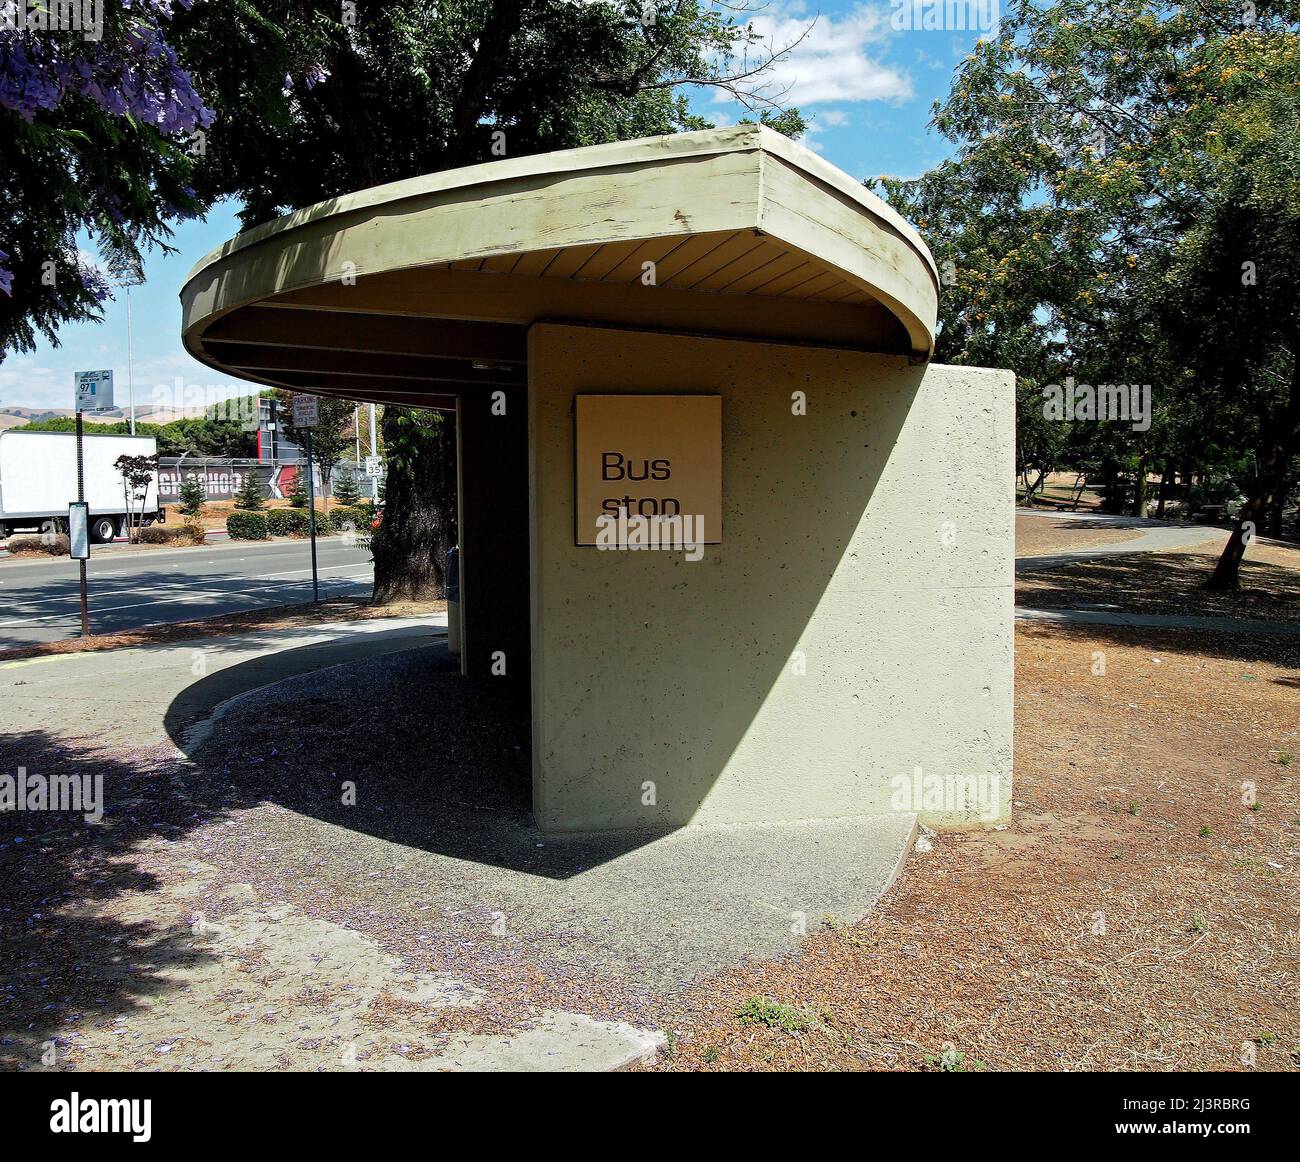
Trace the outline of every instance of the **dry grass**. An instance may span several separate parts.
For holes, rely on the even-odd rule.
[[[1016,808],[1006,830],[936,837],[933,852],[913,855],[898,885],[864,923],[811,936],[799,957],[733,972],[694,990],[675,1017],[676,1050],[658,1069],[928,1069],[947,1045],[964,1055],[964,1068],[1047,1070],[1234,1070],[1254,1053],[1256,1070],[1300,1069],[1300,1017],[1295,1002],[1300,964],[1295,892],[1300,879],[1300,760],[1300,720],[1296,715],[1300,642],[1262,637],[1243,646],[1220,635],[1032,627],[1018,634]],[[752,997],[767,997],[807,1012],[815,1024],[796,1035],[743,1023],[735,1015]],[[1257,810],[1243,805],[1243,781],[1257,785]],[[1096,650],[1105,654],[1105,676],[1092,674]]]

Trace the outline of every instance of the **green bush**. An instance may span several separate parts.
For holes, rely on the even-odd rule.
[[[229,513],[226,524],[228,534],[233,539],[256,540],[268,539],[267,517],[263,513],[238,510]]]
[[[376,510],[368,502],[349,506],[340,507],[332,511],[331,516],[335,531],[345,531],[346,525],[350,522],[354,531],[359,534],[368,532]]]
[[[273,536],[306,536],[308,531],[308,520],[307,513],[298,509],[270,509],[265,514],[268,533]]]

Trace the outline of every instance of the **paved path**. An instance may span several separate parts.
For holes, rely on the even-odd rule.
[[[309,542],[294,540],[265,543],[243,542],[185,549],[113,548],[94,550],[88,568],[91,630],[101,633],[309,600],[312,594]],[[80,633],[78,568],[75,561],[63,558],[51,560],[0,560],[0,649],[76,637]],[[318,560],[322,596],[367,594],[372,587],[373,571],[369,554],[335,537],[318,540]]]
[[[376,821],[390,816],[381,797],[378,813],[342,827],[289,800],[226,808],[234,841],[286,853],[309,850],[315,878],[337,879],[343,903],[359,869],[386,868],[355,905],[419,916],[444,943],[455,935],[464,972],[417,972],[344,923],[314,914],[204,863],[183,837],[176,840],[175,863],[188,873],[114,898],[115,919],[173,934],[199,901],[235,896],[247,903],[193,940],[195,955],[157,970],[168,1001],[119,1024],[89,1020],[67,1035],[84,1067],[94,1068],[123,1051],[121,1035],[176,1047],[165,1068],[275,1067],[274,1048],[289,1051],[308,1068],[339,1068],[329,1047],[341,1038],[355,1046],[367,1069],[609,1070],[653,1054],[664,1039],[656,1029],[546,1006],[510,1034],[458,1034],[434,1054],[415,1061],[384,1047],[394,1038],[418,1042],[419,1021],[378,1033],[361,1019],[383,990],[429,1008],[498,1004],[471,980],[476,959],[537,955],[550,962],[592,964],[643,991],[667,991],[750,958],[764,959],[796,950],[800,919],[814,929],[826,914],[848,922],[866,913],[897,875],[915,834],[911,814],[811,823],[694,828],[663,836],[543,836],[516,814],[467,809],[461,823],[435,804],[422,843],[395,842]],[[465,685],[444,661],[445,614],[424,618],[350,622],[0,663],[0,718],[19,732],[28,723],[82,754],[175,741],[193,757],[276,714],[288,719],[302,698],[350,707],[361,689],[387,708],[405,691],[410,705],[450,707]],[[289,1018],[291,1043],[283,1046],[258,1026],[223,1019],[239,1007],[268,1006]],[[277,994],[250,988],[241,967],[252,950],[286,986]],[[296,997],[307,972],[340,1001],[323,1009]],[[510,919],[505,936],[487,938],[483,909]],[[445,743],[454,758],[457,714],[448,713]],[[470,802],[482,772],[470,768],[462,797]],[[471,843],[459,846],[457,826],[471,827]],[[172,851],[170,839],[156,838],[150,852]],[[183,767],[170,794],[187,791]],[[33,976],[48,972],[33,949]]]
[[[1141,535],[1109,545],[1094,545],[1037,556],[1016,558],[1016,573],[1061,568],[1084,561],[1110,556],[1183,549],[1226,538],[1227,530],[1211,526],[1186,525],[1106,514],[1086,513],[1039,512],[1017,508],[1017,516],[1051,520],[1082,530],[1113,528],[1119,531],[1140,530]]]
[[[221,702],[273,682],[334,665],[444,641],[447,615],[438,613],[427,618],[377,619],[278,629],[116,650],[54,655],[0,663],[0,719],[11,732],[35,728],[62,738],[92,738],[107,746],[150,746],[181,735],[197,720],[211,713]]]
[[[1300,636],[1300,624],[1294,623],[1209,616],[1146,614],[1073,609],[1037,609],[1016,607],[1016,620],[1095,625],[1112,625],[1151,628],[1208,630],[1224,632]]]

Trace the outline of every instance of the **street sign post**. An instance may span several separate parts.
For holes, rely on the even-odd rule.
[[[308,396],[298,393],[293,396],[293,426],[305,430],[305,439],[306,469],[308,478],[309,530],[311,553],[313,593],[313,601],[319,603],[315,512],[314,505],[314,482],[312,460],[312,430],[318,423],[318,402],[315,396]]]
[[[77,371],[74,376],[75,386],[75,406],[78,414],[84,411],[97,412],[113,408],[114,383],[112,370]]]
[[[113,409],[114,380],[112,369],[80,371],[74,373],[74,393],[76,448],[77,502],[69,507],[70,556],[79,560],[81,631],[83,637],[89,636],[87,576],[87,560],[89,556],[88,511],[84,495],[83,414],[100,412]],[[77,519],[84,520],[84,543],[78,543],[74,536],[74,510],[78,510]]]
[[[318,413],[318,399],[314,396],[299,393],[294,395],[292,408],[293,416],[293,423],[295,427],[310,428],[317,426],[319,422]]]

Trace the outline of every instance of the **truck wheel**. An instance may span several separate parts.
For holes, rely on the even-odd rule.
[[[112,517],[102,516],[97,518],[93,518],[90,523],[90,536],[94,542],[103,544],[112,542],[117,532],[117,523]]]
[[[48,518],[40,522],[40,532],[42,536],[56,536],[66,531],[66,526],[64,521],[57,518]]]

